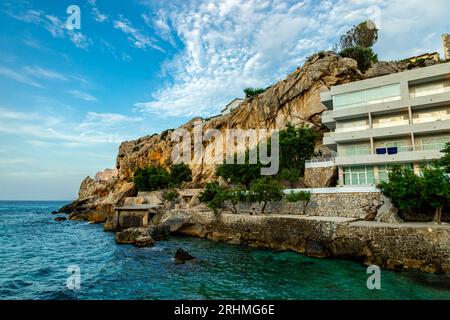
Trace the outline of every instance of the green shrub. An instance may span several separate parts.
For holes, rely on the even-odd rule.
[[[199,194],[198,198],[200,202],[206,203],[212,201],[216,195],[220,192],[224,190],[217,182],[211,182],[206,184],[204,190]]]
[[[267,203],[271,201],[279,201],[283,199],[284,194],[280,185],[277,181],[270,177],[266,176],[259,179],[254,182],[251,186],[250,190],[248,194],[248,200],[251,202],[257,202],[262,203],[261,214],[264,214]]]
[[[432,208],[434,211],[434,221],[441,223],[442,211],[445,206],[450,205],[450,179],[440,167],[434,167],[424,168],[422,175],[418,176],[410,169],[402,169],[396,166],[389,174],[389,182],[381,182],[378,186],[384,195],[390,198],[396,207],[402,211],[412,214],[420,212],[429,212]]]
[[[372,64],[378,61],[378,58],[371,48],[367,48],[359,46],[351,47],[343,49],[339,54],[340,56],[345,57],[351,58],[357,61],[358,67],[363,73],[368,70]]]
[[[180,186],[182,182],[188,182],[192,181],[192,172],[190,168],[187,164],[182,163],[180,164],[175,164],[171,166],[170,171],[170,178],[172,183],[177,186]]]
[[[289,202],[310,201],[311,196],[310,192],[304,191],[291,191],[290,193],[286,195],[286,200]]]
[[[292,189],[293,187],[294,189],[295,183],[299,180],[300,174],[300,170],[295,168],[290,168],[292,169],[283,169],[278,175],[278,179],[284,181],[288,181]]]
[[[246,98],[248,98],[256,96],[264,92],[267,89],[261,88],[245,88],[244,91]]]
[[[175,201],[179,196],[179,195],[178,191],[172,188],[173,189],[165,189],[162,193],[162,199],[165,203]]]
[[[303,204],[303,214],[307,213],[306,212],[306,209],[308,205],[311,198],[311,193],[306,191],[290,191],[292,192],[285,196],[287,201],[292,203],[297,202],[302,202]]]
[[[137,169],[134,175],[133,181],[138,191],[152,191],[160,189],[163,189],[168,187],[170,183],[170,177],[168,172],[164,169],[160,167],[148,166],[149,167],[141,168]]]
[[[442,158],[437,161],[437,165],[442,167],[444,171],[448,174],[450,174],[450,142],[447,142],[443,150],[440,151],[445,155]]]
[[[279,146],[280,168],[282,174],[284,169],[293,169],[297,170],[299,176],[303,176],[304,173],[305,161],[315,155],[314,148],[315,150],[315,143],[318,137],[318,133],[313,129],[305,126],[295,127],[289,123],[288,123],[285,129],[279,132]],[[290,179],[297,173],[294,171],[289,171]]]

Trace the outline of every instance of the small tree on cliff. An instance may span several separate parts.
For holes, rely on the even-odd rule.
[[[163,189],[168,187],[170,183],[170,177],[168,172],[164,169],[160,167],[148,166],[149,167],[141,168],[137,169],[134,175],[133,181],[138,191],[152,191],[160,189]]]
[[[373,52],[372,47],[378,39],[378,30],[374,22],[369,20],[355,26],[345,34],[340,37],[339,44],[335,47],[340,50],[339,56],[351,58],[357,61],[359,69],[364,72],[374,63],[378,61],[377,55]]]
[[[182,182],[188,182],[192,181],[192,172],[190,168],[187,164],[183,163],[179,163],[181,164],[175,164],[171,166],[170,171],[170,175],[171,183],[177,186],[181,185]]]
[[[251,202],[257,202],[262,203],[261,214],[265,213],[266,206],[268,202],[273,201],[279,201],[283,199],[284,194],[280,185],[277,181],[270,177],[266,176],[255,181],[251,186],[250,190],[248,194],[248,200]]]
[[[249,149],[245,153],[245,164],[235,164],[237,163],[229,164],[224,163],[220,165],[216,168],[216,175],[222,177],[229,182],[236,185],[243,185],[248,189],[253,181],[260,177],[260,170],[262,166],[259,162],[256,164],[249,164]]]
[[[379,30],[374,22],[370,20],[368,20],[358,24],[354,26],[345,34],[340,37],[339,43],[339,47],[342,51],[347,48],[356,47],[371,48],[377,42],[378,38],[378,32]]]
[[[280,167],[281,170],[286,169],[294,169],[298,171],[299,176],[303,175],[306,160],[314,156],[315,142],[318,137],[318,133],[313,129],[303,125],[296,128],[290,123],[288,123],[285,129],[279,132]]]

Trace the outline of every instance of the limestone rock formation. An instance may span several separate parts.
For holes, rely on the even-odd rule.
[[[298,69],[257,96],[247,99],[236,109],[228,114],[209,119],[195,118],[180,127],[192,133],[195,123],[201,123],[204,131],[208,129],[216,129],[223,132],[227,129],[283,129],[288,122],[297,125],[303,124],[315,128],[320,134],[329,130],[321,124],[321,114],[325,109],[320,100],[320,92],[332,86],[401,71],[411,67],[407,62],[378,62],[364,74],[358,69],[356,61],[349,58],[343,58],[332,52],[327,52],[314,55],[307,60],[302,68]],[[87,212],[100,203],[112,206],[119,204],[127,197],[133,196],[135,192],[130,182],[136,169],[150,165],[158,165],[164,167],[170,166],[172,162],[171,155],[176,143],[171,141],[172,128],[159,134],[142,137],[136,140],[123,142],[120,146],[116,162],[116,169],[108,169],[101,173],[97,174],[95,179],[89,178],[84,179],[81,185],[79,193],[79,199],[68,207],[64,208],[64,212],[72,213],[71,219],[88,219]],[[199,164],[191,165],[193,181],[188,187],[201,187],[204,183],[214,179],[215,165],[203,158]],[[333,172],[324,172],[315,177],[311,177],[306,184],[310,186],[328,185],[332,179]],[[327,154],[329,150],[318,142],[317,151]],[[204,147],[208,146],[209,142],[205,140]],[[78,202],[87,198],[88,202]]]
[[[398,210],[394,205],[390,199],[386,197],[382,197],[384,198],[384,202],[378,210],[375,219],[375,221],[379,222],[398,223],[405,222],[398,215]]]

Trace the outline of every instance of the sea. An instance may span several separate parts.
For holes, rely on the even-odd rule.
[[[104,232],[101,224],[92,224],[82,221],[54,221],[55,215],[50,213],[64,205],[69,201],[0,201],[0,299],[66,300],[79,299],[83,300],[100,299],[310,299],[318,300],[365,299],[375,300],[386,299],[450,299],[450,276],[410,272],[401,272],[381,270],[378,287],[368,286],[368,279],[372,274],[361,262],[336,259],[318,259],[292,252],[283,252],[228,244],[190,237],[174,236],[158,242],[152,247],[139,248],[132,245],[117,245],[112,232]],[[196,257],[195,261],[179,265],[174,264],[174,254],[179,247]]]

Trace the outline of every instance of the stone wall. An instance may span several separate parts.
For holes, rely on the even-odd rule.
[[[313,217],[282,215],[263,215],[225,214],[215,217],[213,213],[191,211],[189,223],[178,229],[178,233],[234,244],[243,244],[255,247],[262,247],[280,250],[290,250],[314,257],[332,257],[358,260],[367,264],[375,264],[384,268],[396,270],[419,270],[432,273],[450,273],[450,226],[425,223],[411,223],[395,224],[370,221],[359,221],[350,218],[328,217]]]
[[[311,199],[306,208],[303,202],[290,203],[285,200],[274,203],[268,203],[265,210],[265,214],[289,214],[314,216],[341,217],[364,219],[368,214],[376,214],[378,208],[381,204],[380,197],[380,193],[376,192],[361,192],[357,193],[311,193]],[[239,213],[250,214],[259,214],[261,211],[262,204],[256,203],[241,203],[236,206]]]

